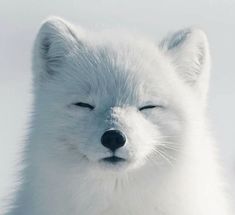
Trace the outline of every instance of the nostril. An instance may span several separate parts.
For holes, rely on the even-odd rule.
[[[125,145],[126,140],[125,136],[121,131],[117,130],[108,130],[102,135],[101,140],[102,145],[103,145],[107,148],[108,148],[113,151],[114,151],[119,148]]]

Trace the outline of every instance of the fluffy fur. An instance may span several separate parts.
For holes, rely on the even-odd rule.
[[[24,161],[27,165],[22,173],[23,183],[14,202],[15,207],[7,214],[12,215],[167,215],[231,215],[224,187],[224,183],[217,162],[215,147],[208,131],[206,115],[206,101],[210,69],[210,59],[207,38],[204,32],[198,29],[185,29],[170,35],[157,46],[149,41],[135,37],[123,32],[107,31],[96,33],[75,27],[60,18],[52,17],[42,25],[35,42],[33,62],[35,100],[32,121],[32,128],[25,149]],[[101,136],[108,129],[119,129],[125,134],[127,141],[125,145],[117,150],[116,155],[126,160],[123,162],[112,164],[99,161],[104,157],[111,156],[111,152],[101,144]],[[77,102],[89,103],[95,107],[92,111],[87,108],[75,106]],[[158,107],[142,110],[138,109],[147,105],[155,105]]]

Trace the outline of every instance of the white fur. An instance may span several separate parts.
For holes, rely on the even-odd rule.
[[[62,19],[52,17],[42,25],[35,42],[33,63],[35,100],[32,121],[32,127],[27,145],[25,147],[25,161],[26,167],[23,172],[24,181],[14,203],[16,207],[8,215],[166,215],[231,215],[222,177],[217,162],[215,147],[208,131],[206,115],[206,102],[210,65],[208,44],[205,33],[198,29],[185,29],[167,37],[158,47],[146,40],[129,35],[123,32],[107,31],[96,33],[76,28]],[[118,156],[127,159],[124,163],[115,165],[100,163],[100,159],[112,155],[100,142],[102,134],[109,128],[120,129],[127,136],[127,143],[116,152]],[[94,110],[71,105],[77,102],[89,103],[95,106]],[[150,104],[164,106],[141,111],[137,109]]]

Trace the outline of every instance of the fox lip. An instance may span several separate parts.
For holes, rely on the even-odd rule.
[[[114,164],[126,161],[126,159],[113,155],[113,156],[106,157],[100,160],[107,163],[109,163]]]

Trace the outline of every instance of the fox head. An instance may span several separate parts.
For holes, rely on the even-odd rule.
[[[204,32],[198,29],[185,29],[169,35],[158,45],[144,39],[135,37],[119,31],[90,32],[74,26],[59,18],[53,17],[43,23],[35,41],[33,63],[35,100],[34,123],[36,135],[41,143],[33,146],[52,159],[57,159],[66,163],[72,168],[80,163],[84,163],[87,168],[95,167],[102,171],[122,168],[128,171],[137,169],[147,165],[165,166],[169,164],[174,164],[186,145],[195,137],[196,127],[205,108],[208,85],[210,61],[207,39]]]

